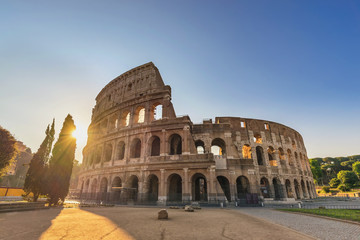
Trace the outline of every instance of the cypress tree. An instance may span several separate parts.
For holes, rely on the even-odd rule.
[[[36,202],[40,194],[44,194],[46,192],[45,189],[46,184],[45,183],[46,165],[49,159],[50,154],[55,132],[54,126],[55,124],[54,119],[51,128],[48,124],[46,131],[45,130],[46,135],[38,150],[34,155],[30,163],[30,165],[26,175],[24,186],[24,190],[28,196],[31,191],[34,195],[33,200]]]
[[[48,191],[49,203],[52,205],[57,205],[61,199],[63,203],[65,198],[68,193],[70,181],[74,160],[75,158],[76,140],[72,135],[73,132],[76,128],[73,121],[72,117],[69,113],[64,122],[63,126],[59,134],[59,137],[53,148],[51,157],[49,162],[48,181]]]

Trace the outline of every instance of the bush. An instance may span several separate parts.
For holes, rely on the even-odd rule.
[[[342,192],[346,192],[351,190],[352,189],[348,186],[344,184],[340,184],[338,187],[338,189]]]
[[[341,183],[339,179],[337,178],[332,178],[329,183],[330,187],[335,188],[337,188],[340,183]]]
[[[359,180],[357,176],[354,172],[350,171],[343,171],[345,170],[341,171],[337,174],[337,178],[341,181],[341,183],[346,185],[347,186],[351,188],[352,186],[356,184]]]
[[[323,192],[328,193],[330,192],[330,187],[328,186],[323,186],[322,189]]]

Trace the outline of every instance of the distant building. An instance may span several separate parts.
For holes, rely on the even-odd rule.
[[[311,198],[316,197],[314,182],[302,137],[298,132],[284,125],[270,121],[235,117],[216,117],[214,123],[211,119],[204,120],[202,124],[193,124],[189,116],[176,116],[171,100],[171,87],[164,83],[158,70],[153,63],[148,63],[126,72],[113,80],[103,88],[96,98],[96,104],[92,113],[92,120],[88,130],[88,142],[83,151],[83,163],[79,178],[78,190],[83,199],[117,202],[127,201],[140,202],[155,202],[162,204],[196,201],[209,203],[222,201],[244,203],[254,203],[260,199],[271,200],[285,200]]]

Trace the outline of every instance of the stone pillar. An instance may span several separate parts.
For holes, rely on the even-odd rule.
[[[215,166],[210,166],[209,171],[209,176],[210,176],[208,181],[209,183],[208,197],[208,201],[211,202],[216,200],[216,190],[215,186],[216,182],[214,181],[217,181],[215,173]]]
[[[160,169],[160,183],[158,196],[158,200],[157,204],[160,205],[165,205],[166,203],[167,197],[165,179],[165,169]]]
[[[236,182],[235,175],[235,171],[229,171],[229,179],[230,177],[229,181],[230,187],[231,201],[233,202],[237,199]]]
[[[129,135],[127,134],[125,138],[125,151],[124,156],[126,163],[129,163],[130,159],[130,152],[131,144]]]
[[[190,154],[189,138],[190,134],[190,128],[187,124],[186,126],[184,126],[183,130],[183,134],[182,149],[182,153],[183,155],[187,155]]]
[[[160,148],[160,156],[165,156],[167,154],[166,151],[167,148],[165,147],[167,146],[166,131],[165,129],[162,129],[162,134]]]
[[[112,147],[113,145],[112,151],[111,166],[114,166],[114,162],[116,158],[116,141],[114,141],[116,140],[112,141]]]
[[[189,185],[191,184],[189,178],[188,174],[189,170],[188,168],[183,168],[184,173],[183,186],[182,200],[186,202],[191,201],[192,199],[191,192],[189,190]]]

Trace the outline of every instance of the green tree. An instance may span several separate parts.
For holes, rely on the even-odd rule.
[[[52,205],[57,205],[60,201],[64,202],[65,198],[68,193],[70,180],[71,175],[75,157],[76,139],[71,135],[76,128],[73,121],[72,117],[69,113],[64,122],[63,126],[59,134],[59,137],[53,148],[51,157],[49,163],[49,169],[47,177],[48,181],[48,189],[49,203]]]
[[[1,178],[2,174],[7,166],[9,166],[12,160],[16,155],[16,148],[15,144],[16,142],[15,138],[11,135],[9,131],[5,129],[0,126],[0,176]]]
[[[340,171],[337,175],[337,177],[341,182],[341,184],[343,184],[350,188],[352,188],[358,181],[359,180],[356,174],[352,171],[348,171],[342,170],[344,171]]]
[[[359,178],[360,178],[360,162],[359,161],[354,163],[353,163],[352,167],[353,173],[354,171]]]
[[[330,187],[335,188],[337,188],[340,183],[341,183],[339,179],[337,178],[332,178],[329,183]]]
[[[322,179],[323,171],[322,173],[320,162],[318,159],[309,159],[310,163],[310,166],[313,176],[319,184]]]
[[[45,194],[46,190],[45,176],[46,172],[46,165],[49,159],[50,154],[55,132],[54,126],[55,124],[54,119],[51,128],[48,125],[45,133],[46,135],[37,152],[36,152],[31,160],[29,168],[26,175],[24,186],[24,190],[27,195],[32,192],[34,196],[33,199],[36,202],[40,194]]]

